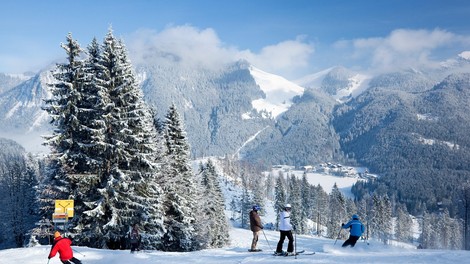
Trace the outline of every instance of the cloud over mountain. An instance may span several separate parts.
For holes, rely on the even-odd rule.
[[[159,32],[148,29],[142,29],[136,32],[129,37],[128,46],[134,63],[138,64],[164,60],[179,61],[185,65],[206,67],[212,69],[218,68],[225,64],[242,59],[247,60],[254,65],[280,75],[287,76],[291,73],[299,69],[307,67],[309,58],[314,51],[313,45],[306,42],[304,38],[300,36],[293,40],[287,40],[264,47],[258,52],[247,49],[243,50],[225,43],[220,39],[213,28],[200,29],[189,25],[183,25],[181,26],[170,26]]]
[[[343,40],[335,43],[335,48],[343,54],[349,54],[350,59],[361,63],[366,67],[379,71],[387,71],[406,68],[423,67],[431,68],[437,66],[442,58],[437,56],[438,52],[447,49],[454,54],[464,51],[466,45],[470,44],[470,38],[467,36],[460,35],[441,29],[428,30],[420,29],[397,29],[390,32],[388,36],[383,37],[363,38],[359,38],[351,40]]]

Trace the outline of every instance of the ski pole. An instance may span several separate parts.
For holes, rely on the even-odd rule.
[[[85,255],[76,250],[72,248],[73,251],[83,256],[83,257],[87,257]]]
[[[47,264],[49,264],[50,260],[49,258]]]
[[[296,243],[297,245],[296,233],[295,226],[294,229],[294,256],[296,260],[297,258],[297,248]]]
[[[339,230],[337,237],[335,241],[334,245],[336,245],[336,243],[339,237],[342,230],[342,226]]]
[[[264,229],[262,229],[263,234],[270,249],[272,252],[272,249],[267,238],[265,234]]]

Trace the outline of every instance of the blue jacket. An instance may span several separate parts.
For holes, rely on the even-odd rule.
[[[363,224],[358,220],[356,219],[350,220],[350,221],[341,227],[345,229],[350,228],[350,235],[352,236],[356,236],[360,237],[365,230],[365,228]]]

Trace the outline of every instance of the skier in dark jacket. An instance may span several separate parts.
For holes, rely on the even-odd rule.
[[[73,263],[77,264],[81,264],[81,261],[73,257],[73,251],[71,247],[72,241],[68,238],[63,238],[60,233],[61,232],[56,231],[54,234],[54,241],[49,255],[48,258],[49,259],[53,258],[57,253],[59,253],[61,262],[65,264],[69,264]]]
[[[365,226],[359,220],[359,219],[358,215],[354,214],[349,222],[345,224],[343,223],[341,227],[345,229],[350,228],[350,235],[348,239],[343,243],[342,247],[346,247],[349,246],[354,247],[357,241],[365,231]]]
[[[129,233],[129,237],[131,246],[131,253],[134,253],[135,250],[139,251],[140,249],[141,237],[138,230],[138,226],[136,223],[132,228]]]
[[[258,213],[260,209],[259,205],[255,205],[250,212],[250,226],[251,230],[253,233],[253,238],[251,247],[250,251],[262,251],[258,249],[257,250],[257,245],[259,234],[259,230],[260,232],[263,228],[260,217]]]

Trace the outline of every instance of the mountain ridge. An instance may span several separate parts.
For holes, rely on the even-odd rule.
[[[359,197],[374,190],[395,197],[401,202],[407,203],[409,211],[419,214],[424,207],[435,208],[438,202],[447,206],[453,214],[457,209],[453,205],[458,197],[457,191],[463,180],[470,179],[470,136],[466,136],[470,128],[470,61],[463,56],[448,61],[442,67],[431,69],[412,69],[369,75],[342,67],[336,67],[310,78],[316,85],[303,87],[253,67],[246,61],[238,61],[216,70],[186,67],[177,62],[161,64],[139,65],[135,69],[146,101],[156,112],[160,119],[173,102],[181,114],[191,148],[192,158],[212,156],[235,156],[243,160],[266,166],[281,164],[300,166],[331,161],[345,164],[365,166],[381,177],[363,188],[357,188],[355,194]],[[0,94],[0,123],[4,135],[23,140],[37,139],[36,145],[42,143],[40,135],[51,131],[41,107],[44,97],[49,96],[45,84],[51,81],[49,73],[44,72]],[[34,145],[25,141],[20,143],[27,149]],[[426,188],[421,186],[424,180]]]

